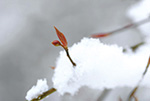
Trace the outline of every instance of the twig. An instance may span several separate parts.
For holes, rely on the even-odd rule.
[[[136,100],[136,96],[135,98],[134,95],[139,87],[139,86],[142,81],[144,77],[147,72],[148,68],[150,64],[150,56],[145,70],[146,71],[144,71],[142,76],[140,80],[137,85],[130,94],[128,100],[129,101],[131,101],[132,97]]]
[[[37,97],[37,98],[30,100],[33,101],[39,101],[43,99],[49,95],[55,92],[57,90],[54,88],[52,88],[50,89]]]
[[[132,50],[134,51],[140,46],[144,44],[144,42],[142,42],[136,45],[131,47]]]
[[[150,21],[150,17],[147,18],[142,20],[138,22],[129,24],[125,26],[115,30],[109,32],[101,33],[93,34],[92,37],[94,38],[98,38],[107,36],[118,32],[126,30],[132,28],[139,26],[146,23]]]
[[[75,68],[76,64],[77,63],[74,63],[69,54],[68,48],[66,49],[65,49],[67,56]]]
[[[137,97],[133,95],[133,96],[135,100],[136,101],[138,101],[138,98]]]
[[[131,48],[133,52],[136,51],[137,48],[144,44],[145,44],[145,42],[141,42],[137,44],[131,47]],[[123,51],[124,52],[128,51],[124,48]]]

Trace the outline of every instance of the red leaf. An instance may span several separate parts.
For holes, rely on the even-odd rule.
[[[100,34],[95,34],[91,35],[91,37],[96,38],[105,37],[111,34],[112,33],[98,33]]]
[[[55,40],[51,43],[55,46],[61,46],[61,43],[57,40]]]
[[[56,33],[58,37],[62,43],[64,47],[67,47],[67,43],[68,44],[66,39],[63,33],[61,32],[54,26],[54,27],[56,31]]]

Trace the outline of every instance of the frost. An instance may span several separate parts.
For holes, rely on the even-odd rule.
[[[36,98],[40,95],[49,90],[47,89],[49,88],[47,84],[47,80],[45,78],[44,80],[40,79],[39,81],[38,79],[36,86],[33,86],[27,93],[26,98],[25,96],[26,100],[30,101],[35,98]]]
[[[73,45],[69,50],[70,53],[72,58],[77,65],[74,69],[72,65],[67,57],[65,52],[63,51],[60,52],[60,55],[56,63],[56,69],[55,69],[53,78],[54,88],[56,88],[58,92],[62,95],[65,93],[69,93],[73,95],[77,92],[79,88],[83,86],[87,86],[91,88],[96,89],[102,90],[106,88],[109,89],[113,89],[116,87],[135,87],[138,82],[139,81],[146,66],[150,53],[150,48],[146,48],[146,50],[139,49],[139,52],[127,54],[128,53],[123,53],[123,48],[116,45],[107,45],[100,42],[99,39],[85,38],[84,38],[78,43]],[[149,86],[150,80],[144,83],[143,82],[143,86],[145,85]],[[150,79],[150,76],[146,77]]]

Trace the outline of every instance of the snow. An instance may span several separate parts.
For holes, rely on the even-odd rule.
[[[127,13],[127,14],[134,22],[142,20],[147,18],[150,17],[150,0],[142,0],[137,4],[133,5]],[[150,30],[149,32],[150,24],[150,19],[149,22],[140,26],[138,26],[138,28],[141,32],[144,36],[145,34],[145,40],[143,40],[147,43],[145,45],[140,47],[138,50],[139,52],[144,53],[148,53],[148,52],[150,53],[149,47],[150,41]],[[146,87],[149,87],[150,83],[150,82],[147,81],[149,81],[150,73],[150,69],[148,69],[147,74],[146,73],[145,77],[141,83],[141,85],[144,85],[144,83]]]
[[[148,17],[149,15],[150,17],[150,0],[142,0],[136,4],[132,6],[131,6],[130,10],[129,10],[127,15],[133,20],[135,21],[139,21],[144,19]]]
[[[116,45],[109,45],[101,43],[99,39],[88,38],[84,38],[78,43],[69,48],[70,55],[73,60],[73,61],[78,65],[74,68],[69,60],[66,55],[65,51],[60,51],[60,55],[57,59],[56,64],[56,69],[54,70],[54,74],[52,80],[53,80],[54,88],[56,88],[58,92],[62,95],[66,93],[69,93],[73,95],[83,86],[86,86],[95,89],[103,90],[104,89],[114,89],[117,87],[127,87],[134,88],[138,83],[141,78],[144,71],[146,67],[150,53],[150,33],[149,31],[150,25],[149,21],[148,23],[142,25],[137,27],[145,37],[145,44],[139,47],[136,51],[137,52],[132,52],[132,51],[124,53],[123,48]],[[142,20],[148,18],[150,14],[150,0],[141,0],[139,3],[132,6],[127,13],[127,16],[131,18],[133,22],[137,22]],[[150,89],[150,69],[149,69],[144,78],[140,86],[149,87]]]
[[[65,93],[69,93],[73,95],[83,86],[87,86],[91,88],[96,89],[102,90],[106,88],[109,89],[113,89],[116,87],[135,87],[138,82],[140,79],[144,70],[145,70],[150,53],[150,48],[146,48],[146,50],[138,49],[141,51],[134,53],[130,54],[126,53],[123,53],[123,48],[116,45],[108,45],[101,43],[99,39],[87,38],[83,38],[79,43],[75,44],[71,47],[69,49],[70,54],[72,58],[77,65],[75,68],[74,68],[69,60],[66,55],[65,51],[61,51],[56,63],[56,69],[55,69],[53,78],[54,88],[56,88],[58,92],[62,95]],[[150,82],[146,81],[143,85],[143,86]],[[149,75],[147,78],[150,77]],[[148,46],[150,46],[149,43]]]
[[[26,100],[30,101],[35,98],[36,98],[40,95],[47,91],[48,91],[49,88],[47,84],[47,80],[45,79],[42,80],[41,78],[39,81],[38,79],[36,86],[33,86],[27,93],[26,98],[25,96]]]
[[[54,70],[54,74],[52,80],[54,85],[53,87],[58,90],[57,91],[58,93],[62,95],[66,93],[69,93],[73,95],[82,87],[85,86],[95,89],[103,90],[104,89],[114,89],[117,87],[127,87],[134,88],[138,83],[141,78],[147,64],[149,56],[150,56],[150,32],[149,34],[150,23],[146,23],[146,24],[139,26],[138,28],[146,37],[145,36],[145,41],[146,43],[138,48],[135,53],[131,51],[129,52],[123,53],[123,48],[116,45],[110,45],[101,43],[99,39],[87,38],[83,38],[80,43],[76,43],[71,47],[69,47],[69,51],[70,55],[73,60],[77,65],[78,66],[74,67],[73,66],[70,61],[67,57],[65,51],[60,51],[60,55],[57,59],[56,64],[56,69]],[[128,17],[129,17],[135,22],[148,18],[150,14],[150,0],[141,0],[139,3],[131,7],[127,13]],[[26,97],[27,101],[37,97],[44,92],[48,90],[47,82],[45,78],[44,80],[38,80],[37,85],[32,87],[28,92]],[[144,78],[140,86],[149,87],[150,89],[150,69],[149,69]]]
[[[150,0],[141,0],[140,2],[132,6],[127,13],[127,16],[133,20],[135,22],[145,19],[149,17],[150,17]],[[145,35],[150,37],[150,31],[149,33],[150,24],[150,20],[149,22],[142,25],[138,27],[141,32]]]

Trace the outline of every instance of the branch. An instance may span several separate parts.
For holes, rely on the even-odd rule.
[[[146,23],[150,21],[150,17],[147,18],[142,20],[138,22],[129,24],[118,29],[108,32],[103,33],[99,33],[91,35],[91,37],[96,38],[105,37],[112,34],[126,30],[132,28],[134,28],[141,25]]]
[[[32,99],[31,101],[39,101],[43,99],[49,95],[55,92],[57,90],[54,88],[52,88],[50,89],[37,97],[37,98]]]
[[[128,101],[131,101],[132,97],[136,100],[138,98],[134,97],[134,95],[139,87],[139,86],[142,81],[144,77],[147,72],[148,68],[150,64],[150,56],[146,67],[144,72],[143,73],[142,77],[137,85],[133,90],[129,96]]]

